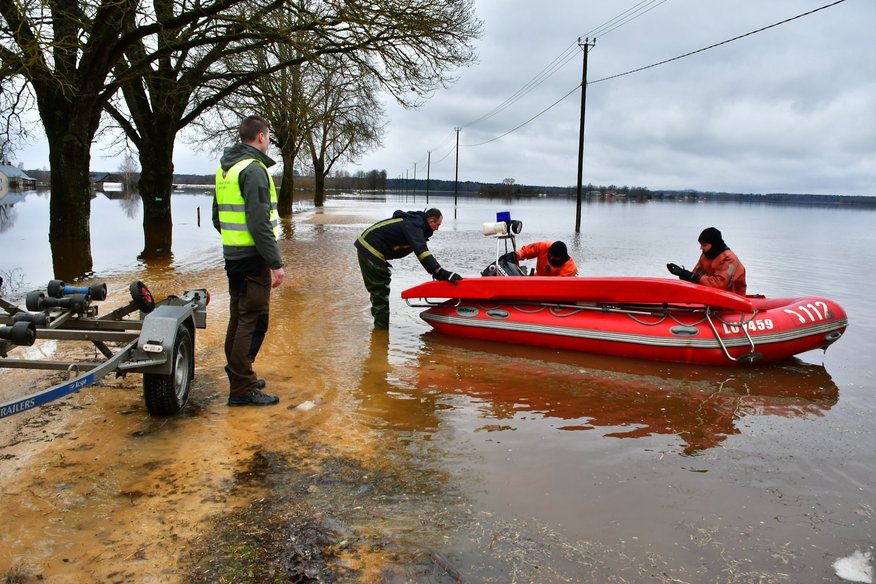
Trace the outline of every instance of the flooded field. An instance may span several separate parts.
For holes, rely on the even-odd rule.
[[[423,209],[424,199],[335,197],[323,210],[303,210],[283,227],[287,282],[272,297],[271,328],[255,367],[282,402],[271,408],[228,408],[222,349],[228,297],[217,234],[195,220],[195,208],[210,206],[207,195],[174,196],[174,254],[160,263],[135,260],[142,243],[136,206],[95,199],[95,226],[107,224],[94,243],[95,279],[111,289],[106,308],[125,302],[129,282],[142,279],[158,297],[202,286],[212,292],[207,328],[196,333],[196,374],[188,407],[181,416],[162,420],[147,415],[140,375],[114,378],[40,408],[0,420],[0,486],[6,498],[0,573],[17,582],[775,582],[837,582],[832,562],[855,552],[874,552],[876,490],[874,348],[876,324],[867,294],[876,283],[850,252],[873,249],[872,212],[742,205],[588,204],[581,235],[574,234],[574,201],[488,201],[460,204],[455,217],[451,198],[430,201],[444,211],[445,223],[429,244],[443,266],[474,278],[494,254],[493,243],[480,234],[480,225],[504,209],[525,222],[521,240],[564,239],[586,275],[664,276],[666,261],[694,264],[700,229],[715,223],[748,267],[750,291],[775,296],[818,294],[836,299],[849,312],[849,332],[826,353],[810,352],[791,362],[762,368],[706,368],[615,359],[451,338],[434,333],[397,294],[427,278],[413,257],[395,261],[389,333],[373,331],[352,242],[361,230],[398,208]],[[41,201],[24,200],[0,245],[24,249],[17,277],[19,294],[51,278],[50,263],[22,230]],[[0,402],[21,396],[62,378],[58,375],[0,369]],[[32,348],[48,356],[78,351],[88,359],[95,349],[47,344]]]

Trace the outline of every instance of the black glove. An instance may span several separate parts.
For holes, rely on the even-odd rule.
[[[694,283],[699,283],[700,276],[694,274],[690,271],[683,268],[673,263],[668,263],[667,268],[671,274],[678,276],[680,280],[682,280]]]
[[[516,252],[512,251],[499,257],[499,260],[504,262],[518,264],[518,260]]]
[[[457,285],[457,282],[463,279],[460,275],[454,272],[451,272],[443,268],[439,268],[432,277],[436,280],[443,281],[449,281],[452,285]]]

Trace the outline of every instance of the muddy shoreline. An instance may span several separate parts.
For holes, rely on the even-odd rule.
[[[0,428],[0,489],[17,501],[2,521],[14,542],[0,554],[0,572],[11,582],[67,581],[264,582],[395,580],[430,575],[438,581],[459,579],[449,561],[426,543],[406,540],[393,532],[407,529],[393,524],[394,507],[415,518],[419,507],[429,516],[407,521],[431,523],[443,531],[452,512],[436,468],[413,471],[403,442],[393,454],[394,444],[350,416],[354,408],[332,378],[314,384],[330,365],[332,351],[324,351],[304,365],[297,359],[272,367],[286,347],[267,347],[257,365],[282,400],[277,408],[228,409],[221,369],[221,346],[226,310],[223,271],[214,268],[195,276],[213,292],[208,328],[197,337],[196,375],[186,410],[176,418],[150,418],[142,401],[140,376],[105,377],[93,387],[7,419]],[[320,338],[324,321],[300,316],[298,292],[327,274],[296,274],[292,257],[292,281],[274,299],[273,319],[285,321],[283,329],[270,332],[276,342],[290,330],[302,338]],[[65,375],[0,369],[2,402],[63,380]],[[173,288],[181,276],[159,270],[126,276],[146,281],[155,294]],[[88,343],[62,346],[38,343],[46,358],[94,355]],[[317,213],[309,217],[313,225],[357,223],[368,219],[347,216],[327,217]],[[124,302],[125,274],[108,282],[114,293],[107,304]],[[359,323],[364,339],[370,336],[368,320]],[[283,293],[289,301],[286,312],[277,309]],[[368,345],[350,347],[357,354]],[[286,242],[288,255],[296,247]],[[430,512],[440,504],[445,511]]]

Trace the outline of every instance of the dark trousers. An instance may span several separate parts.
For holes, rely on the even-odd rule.
[[[258,378],[253,369],[253,363],[259,351],[268,328],[271,285],[272,281],[270,269],[260,260],[256,265],[240,271],[234,271],[226,265],[230,298],[229,304],[230,314],[224,347],[227,364],[225,369],[230,385],[230,395],[235,396],[243,396],[255,388]]]
[[[357,255],[364,284],[370,295],[371,309],[375,327],[383,329],[389,329],[389,299],[391,275],[389,265],[374,258],[370,258],[363,252],[359,251]]]

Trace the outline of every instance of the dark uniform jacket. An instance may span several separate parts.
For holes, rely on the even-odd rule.
[[[378,222],[366,229],[355,242],[358,252],[383,265],[388,265],[388,260],[401,258],[413,252],[426,271],[433,274],[441,267],[429,250],[426,243],[433,233],[427,221],[425,212],[421,211],[408,212],[396,210],[391,218]]]

